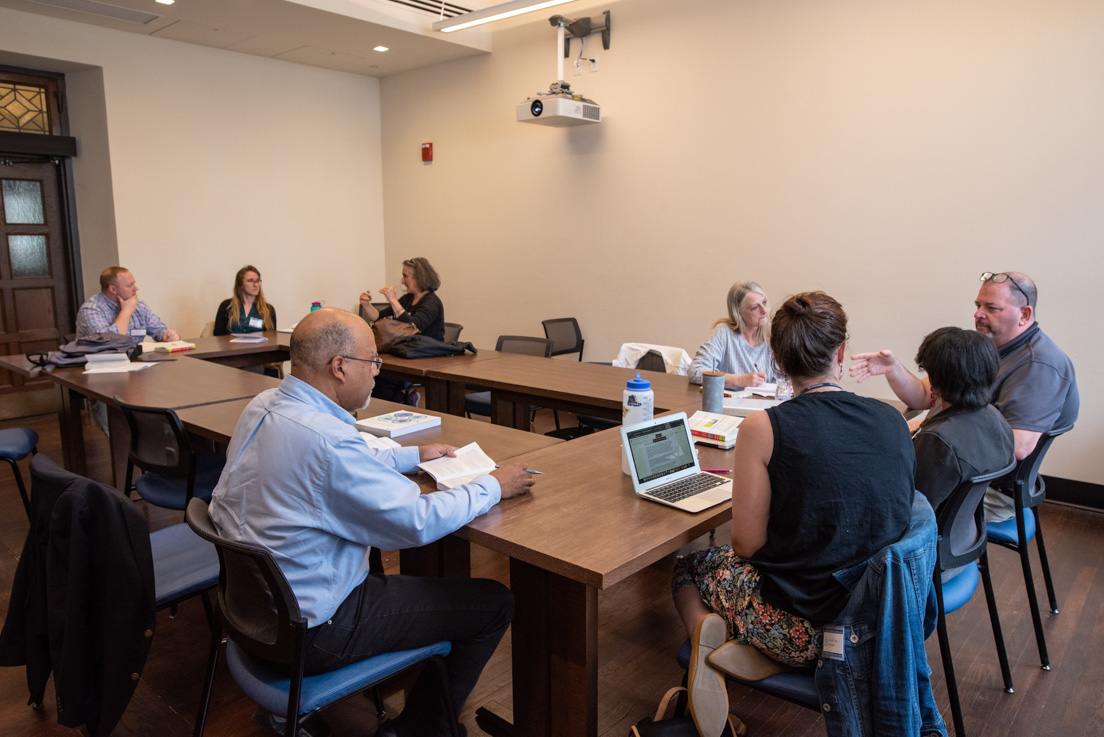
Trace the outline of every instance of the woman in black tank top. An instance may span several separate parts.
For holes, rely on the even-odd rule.
[[[847,338],[846,315],[837,301],[820,291],[791,296],[773,316],[770,342],[779,370],[793,381],[795,398],[767,411],[753,414],[742,422],[735,449],[732,544],[694,552],[676,561],[673,587],[676,607],[691,636],[701,632],[703,620],[715,612],[726,622],[727,638],[755,647],[742,649],[767,672],[773,667],[760,653],[781,664],[800,667],[815,664],[821,645],[818,626],[830,623],[846,604],[847,592],[832,576],[834,572],[860,563],[901,536],[909,525],[915,462],[907,425],[901,414],[885,403],[845,392],[840,385]],[[697,680],[711,678],[699,668]],[[694,648],[699,657],[706,648]]]

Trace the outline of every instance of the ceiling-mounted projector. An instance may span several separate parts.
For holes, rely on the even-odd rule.
[[[560,81],[552,84],[548,93],[541,93],[535,98],[529,98],[516,106],[517,121],[555,127],[575,126],[601,122],[601,110],[598,104],[570,91],[570,86],[565,82]]]

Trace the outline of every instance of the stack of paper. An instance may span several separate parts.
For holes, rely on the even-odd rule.
[[[262,343],[268,341],[267,337],[259,333],[231,333],[234,337],[228,342],[235,343],[241,342],[246,343]]]
[[[137,371],[147,369],[155,365],[154,363],[145,363],[131,362],[125,353],[99,353],[86,355],[87,362],[84,373],[88,374],[105,373],[116,373]]]

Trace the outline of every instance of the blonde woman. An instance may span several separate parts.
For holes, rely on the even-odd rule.
[[[775,380],[773,355],[769,344],[770,314],[768,299],[759,284],[753,281],[735,282],[728,292],[727,304],[729,317],[716,321],[711,337],[697,350],[688,374],[691,383],[702,384],[702,372],[713,370],[725,372],[725,387],[739,389],[758,386]]]

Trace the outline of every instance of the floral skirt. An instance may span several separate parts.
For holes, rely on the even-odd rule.
[[[821,650],[821,632],[807,620],[766,603],[760,595],[759,572],[746,560],[734,554],[730,545],[701,549],[676,560],[672,588],[675,593],[687,586],[695,587],[708,607],[726,620],[729,639],[754,646],[773,659],[790,666],[803,667],[815,664]]]

